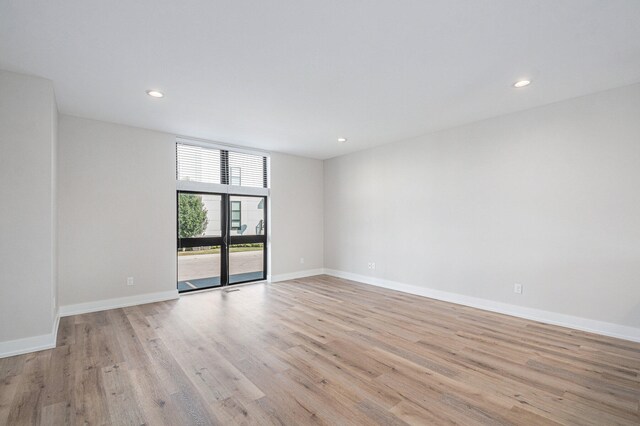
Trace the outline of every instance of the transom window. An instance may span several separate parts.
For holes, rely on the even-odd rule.
[[[189,143],[178,141],[176,145],[177,180],[181,182],[190,182],[206,184],[239,186],[249,188],[268,188],[268,156],[259,154],[233,150],[206,144]]]

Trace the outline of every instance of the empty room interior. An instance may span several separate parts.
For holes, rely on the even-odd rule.
[[[0,425],[442,425],[640,425],[640,0],[218,1],[0,0]]]

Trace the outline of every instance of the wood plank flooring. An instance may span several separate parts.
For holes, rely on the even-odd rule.
[[[62,318],[56,349],[0,359],[0,425],[53,424],[129,425],[250,424],[341,424],[519,424],[526,425],[565,424],[595,425],[640,424],[640,344],[589,334],[323,276],[287,282],[245,286],[234,292],[215,291],[185,296],[178,300]]]

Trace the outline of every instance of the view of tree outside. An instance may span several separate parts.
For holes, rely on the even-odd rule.
[[[203,234],[208,224],[207,210],[200,196],[196,195],[180,193],[178,203],[178,232],[180,238],[187,238],[199,236]]]

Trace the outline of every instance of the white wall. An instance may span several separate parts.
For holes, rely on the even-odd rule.
[[[69,305],[82,305],[81,309],[100,305],[101,301],[153,294],[166,294],[176,289],[176,220],[175,135],[62,115],[59,124],[59,178],[60,304],[65,312],[73,312]],[[287,274],[323,266],[322,223],[322,162],[274,153],[271,161],[272,169],[271,189],[273,206],[271,246],[273,253],[272,274]],[[134,276],[135,286],[127,286],[125,279]],[[305,256],[305,265],[300,265],[298,259]]]
[[[175,181],[175,139],[172,135],[97,121],[61,115],[59,123],[59,248],[60,306],[66,306],[145,294],[176,291],[176,204]],[[134,286],[127,286],[127,277],[134,277]]]
[[[481,122],[329,160],[324,163],[325,268],[541,310],[640,328],[640,136],[640,85],[634,85]],[[523,295],[513,294],[514,282],[524,285]],[[376,270],[367,269],[368,262],[376,262]]]
[[[55,94],[52,89],[53,102],[51,104],[51,121],[52,125],[51,138],[52,142],[51,151],[51,198],[50,202],[51,206],[51,223],[52,235],[51,248],[52,256],[51,269],[52,283],[51,296],[53,308],[52,314],[56,330],[53,330],[54,334],[57,330],[57,324],[59,311],[58,264],[59,260],[58,249],[59,242],[58,235],[58,125],[59,119]]]
[[[270,220],[269,229],[271,233],[272,250],[271,255],[272,267],[271,276],[275,280],[296,276],[298,274],[323,268],[324,263],[323,250],[324,227],[323,192],[323,161],[275,153],[271,157],[271,181]],[[304,264],[300,264],[300,258],[304,258]]]
[[[0,71],[0,292],[0,356],[14,350],[41,347],[53,342],[52,331],[57,313],[54,298],[56,290],[56,250],[55,223],[56,219],[55,174],[56,130],[57,110],[51,81],[34,77]],[[28,339],[20,344],[6,343],[17,339]]]

